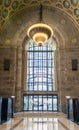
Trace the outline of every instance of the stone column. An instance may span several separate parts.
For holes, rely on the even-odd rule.
[[[55,86],[56,84],[55,88],[58,93],[58,110],[61,112],[62,111],[61,106],[61,81],[60,68],[61,70],[60,63],[60,51],[58,47],[57,51],[56,49],[54,53],[55,57],[54,56],[55,60],[55,77],[56,75],[55,80]]]
[[[22,75],[23,73],[22,78],[22,94],[25,90],[26,92],[27,79],[27,51],[25,50],[23,50],[23,62]]]
[[[16,81],[15,94],[15,112],[20,112],[22,109],[22,99],[21,101],[22,97],[21,91],[22,89],[21,90],[22,86],[22,47],[18,47],[17,49],[16,58]]]

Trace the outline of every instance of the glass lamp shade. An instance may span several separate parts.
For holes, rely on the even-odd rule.
[[[41,45],[45,42],[51,37],[52,37],[53,33],[53,31],[51,27],[46,24],[40,23],[36,24],[35,24],[30,27],[27,32],[27,35],[32,39],[39,45]]]

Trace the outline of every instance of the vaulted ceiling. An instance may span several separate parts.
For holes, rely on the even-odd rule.
[[[49,6],[53,7],[58,8],[64,12],[65,12],[70,16],[71,16],[74,21],[79,25],[79,1],[77,0],[0,0],[0,28],[2,28],[6,21],[15,14],[19,11],[25,8],[26,8],[37,5],[41,4],[45,6]]]
[[[77,46],[79,46],[78,44],[79,38],[78,39],[79,35],[79,0],[0,0],[0,44],[5,44],[3,43],[10,44],[14,44],[22,42],[26,35],[26,31],[29,26],[34,23],[36,22],[34,21],[38,22],[39,8],[40,4],[43,5],[44,9],[44,13],[43,16],[45,23],[50,24],[51,26],[54,30],[54,34],[58,40],[61,39],[60,42],[62,43],[66,43],[65,45],[72,43],[72,47],[74,47],[74,43]],[[69,31],[70,29],[70,33]]]

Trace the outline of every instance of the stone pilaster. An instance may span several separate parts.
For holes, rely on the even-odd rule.
[[[20,47],[17,48],[16,61],[16,82],[15,95],[15,112],[18,112],[22,110],[22,106],[21,99],[22,99],[21,94],[22,80],[22,48]]]

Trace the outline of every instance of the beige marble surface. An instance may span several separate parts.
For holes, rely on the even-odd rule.
[[[35,116],[31,117],[21,117],[17,116],[19,117],[14,117],[13,119],[6,122],[0,125],[0,130],[79,130],[79,125],[76,124],[72,122],[65,118],[55,118],[43,116],[44,117],[33,117]]]
[[[79,125],[78,125],[75,123],[65,118],[59,118],[58,121],[65,129],[70,130],[79,130]]]

